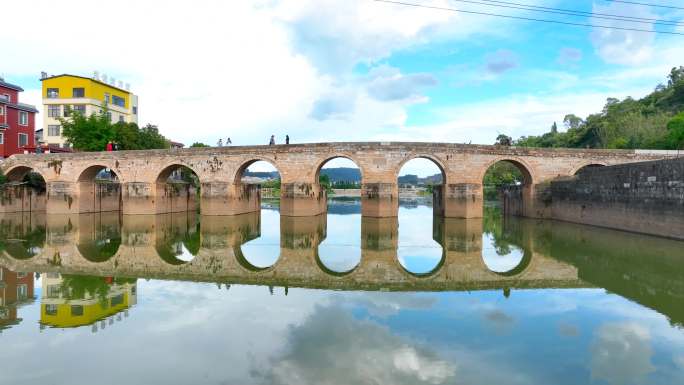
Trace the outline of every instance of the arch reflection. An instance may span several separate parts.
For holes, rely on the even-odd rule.
[[[531,250],[527,243],[522,219],[513,217],[507,217],[501,216],[499,207],[485,207],[483,222],[482,247],[482,259],[487,268],[494,273],[504,276],[514,276],[519,274],[526,270],[530,263],[532,258]]]
[[[120,216],[116,213],[111,213],[91,214],[82,214],[78,216],[80,232],[79,230],[76,246],[81,255],[86,259],[92,262],[103,262],[108,260],[116,254],[122,242]]]
[[[347,215],[343,213],[328,212],[326,227],[329,223],[331,230],[326,238],[322,241],[317,250],[317,262],[322,270],[331,275],[345,275],[354,271],[361,261],[361,220],[358,215]],[[336,203],[329,203],[329,207],[341,206]],[[360,204],[354,207],[360,208]]]
[[[408,209],[400,207],[399,223],[397,257],[400,264],[406,272],[419,277],[425,277],[433,275],[439,271],[445,261],[446,255],[441,234],[439,228],[440,218],[432,216],[432,209],[426,205],[419,205],[414,208]],[[425,218],[433,218],[432,231],[427,230],[425,224]]]
[[[252,233],[252,237],[245,237],[245,242],[236,248],[236,258],[241,265],[249,270],[255,271],[259,271],[267,269],[275,265],[280,256],[280,245],[281,241],[280,228],[280,216],[277,210],[263,208],[259,217],[257,226],[258,230],[256,233]]]
[[[167,263],[174,265],[181,265],[190,262],[198,255],[200,247],[200,226],[198,216],[192,212],[177,214],[165,214],[156,216],[157,234],[155,238],[155,248],[160,258]]]

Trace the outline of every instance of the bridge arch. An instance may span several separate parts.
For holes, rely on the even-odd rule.
[[[607,166],[607,164],[603,162],[589,161],[590,162],[586,162],[579,164],[581,165],[576,166],[567,174],[572,176],[577,175],[583,171],[587,169],[598,167],[602,167]]]
[[[198,207],[198,199],[197,194],[199,190],[201,182],[200,177],[196,170],[189,165],[183,162],[173,162],[168,164],[159,171],[154,181],[155,195],[155,213],[165,213],[189,211],[195,211]]]
[[[265,162],[269,164],[279,172],[282,181],[283,176],[283,172],[279,166],[275,159],[269,157],[261,156],[256,156],[241,161],[234,174],[232,179],[233,183],[237,186],[242,184],[242,178],[244,174],[248,169],[252,165],[258,162]]]
[[[121,186],[120,173],[104,164],[95,164],[86,167],[78,173],[77,181],[78,213],[114,211],[119,211],[122,207],[122,191]]]
[[[395,179],[398,179],[400,173],[402,168],[409,162],[416,159],[425,159],[430,161],[436,165],[441,172],[442,176],[442,184],[446,186],[447,182],[448,169],[446,166],[446,162],[437,156],[432,154],[424,153],[411,153],[403,158],[397,165],[394,170]]]
[[[0,193],[3,197],[0,211],[9,212],[24,212],[45,211],[47,203],[47,185],[45,176],[41,172],[30,166],[26,165],[18,165],[7,170],[6,175],[8,181],[10,182]]]
[[[5,171],[5,175],[8,181],[13,182],[19,182],[23,180],[26,175],[32,172],[37,174],[41,176],[43,180],[47,181],[44,174],[37,170],[33,167],[29,165],[16,165]]]
[[[530,165],[524,160],[518,157],[514,157],[500,156],[502,157],[497,157],[487,162],[485,166],[479,171],[478,181],[482,181],[485,175],[490,168],[494,165],[500,162],[508,162],[512,164],[521,171],[525,179],[525,183],[532,185],[536,183],[538,178],[535,174],[534,168]]]

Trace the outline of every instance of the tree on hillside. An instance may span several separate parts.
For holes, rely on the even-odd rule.
[[[670,120],[667,125],[668,133],[668,143],[671,149],[684,149],[684,111]]]
[[[564,119],[565,132],[558,132],[553,127],[546,133],[536,136],[524,136],[514,141],[515,146],[538,147],[600,148],[623,148],[627,149],[642,148],[662,149],[673,148],[673,136],[677,136],[668,127],[668,123],[677,114],[684,111],[684,67],[675,67],[668,76],[667,85],[660,85],[650,94],[639,100],[629,97],[623,100],[608,98],[601,112],[590,115],[584,120],[573,114],[566,115]]]

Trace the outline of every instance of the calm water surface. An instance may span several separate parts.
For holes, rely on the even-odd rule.
[[[258,214],[216,218],[187,214],[122,217],[115,213],[71,216],[3,215],[0,224],[0,384],[582,384],[684,384],[684,243],[574,224],[499,217],[495,208],[487,208],[485,218],[473,220],[433,218],[430,206],[417,201],[403,204],[396,219],[362,218],[358,201],[333,201],[326,216],[307,218],[280,218],[275,201]]]

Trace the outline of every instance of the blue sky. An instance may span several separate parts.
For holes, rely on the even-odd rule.
[[[672,66],[684,65],[684,36],[666,35],[547,24],[395,5],[366,0],[266,0],[250,2],[197,1],[191,5],[180,1],[138,3],[124,0],[101,17],[93,17],[88,1],[70,0],[59,4],[43,0],[27,0],[2,6],[7,14],[35,16],[9,18],[1,70],[7,80],[25,87],[24,101],[40,105],[39,72],[91,75],[94,69],[128,82],[140,97],[141,123],[156,123],[167,137],[189,144],[197,140],[214,145],[219,138],[231,137],[234,144],[265,144],[272,133],[281,141],[288,133],[294,142],[388,140],[492,143],[500,132],[514,137],[542,133],[569,112],[584,116],[601,110],[606,97],[642,97],[663,81]],[[599,0],[587,1],[522,0],[518,3],[640,17],[684,21],[684,11]],[[444,0],[415,0],[421,4],[575,22],[652,29],[652,25],[543,14]],[[657,0],[658,4],[683,5],[678,1]]]

